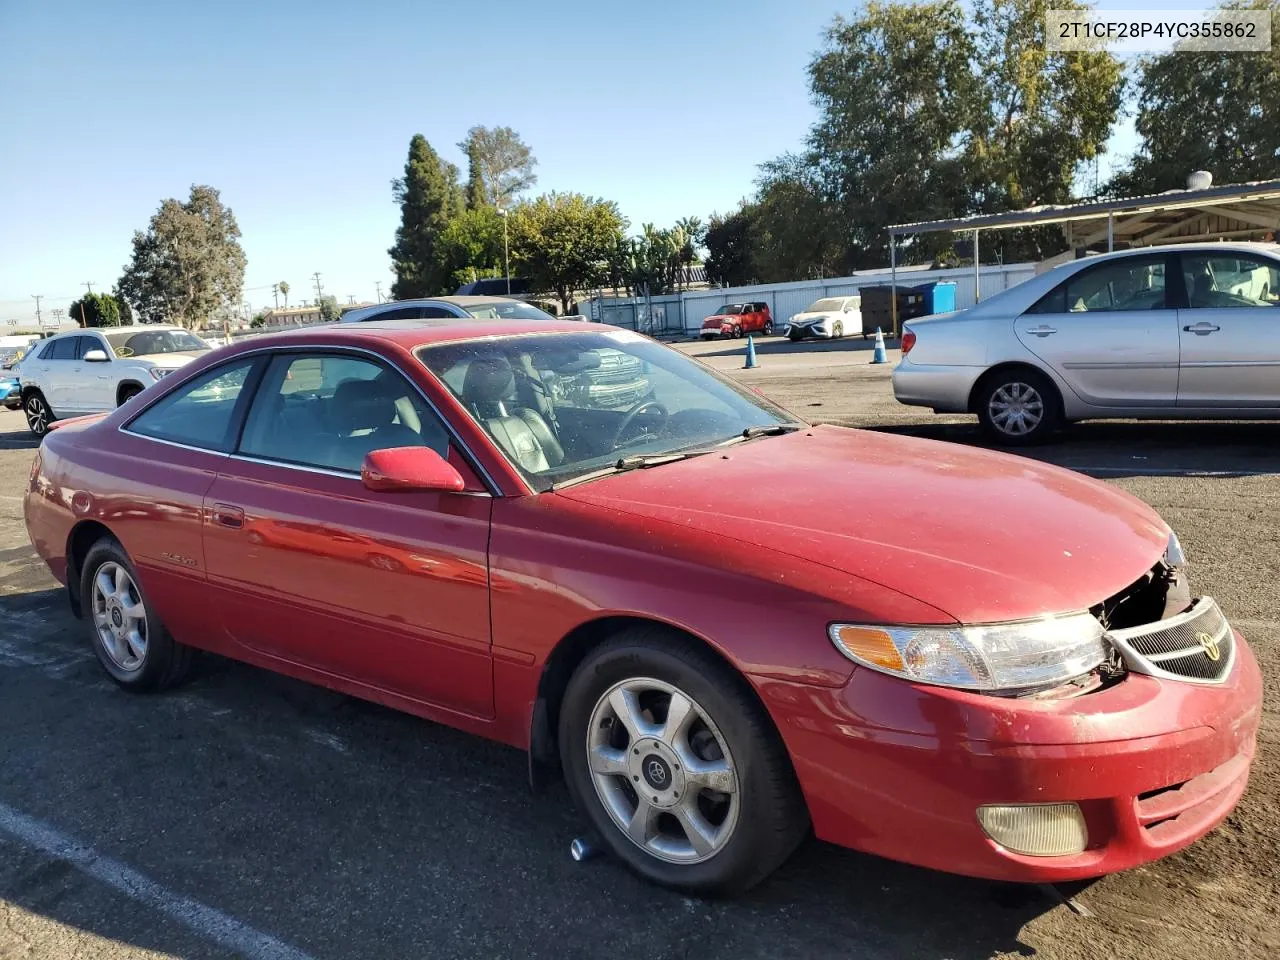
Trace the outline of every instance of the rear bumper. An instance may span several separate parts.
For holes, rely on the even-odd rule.
[[[973,388],[985,368],[969,366],[957,366],[921,365],[904,358],[893,371],[892,381],[895,398],[903,404],[931,407],[937,412],[969,413],[969,398]]]
[[[1231,676],[1221,685],[1206,686],[1132,675],[1110,689],[1068,701],[1007,700],[914,685],[861,669],[841,691],[764,681],[759,686],[790,748],[818,837],[840,845],[939,870],[1005,881],[1057,882],[1103,875],[1147,863],[1183,848],[1222,823],[1245,790],[1260,718],[1261,677],[1251,652],[1238,636],[1239,654]],[[985,836],[975,812],[983,804],[1078,802],[1088,827],[1088,846],[1081,854],[1039,858],[1012,853]]]

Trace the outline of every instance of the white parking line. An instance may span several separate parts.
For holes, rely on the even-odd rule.
[[[201,935],[239,955],[267,960],[314,960],[311,956],[212,908],[174,893],[120,862],[104,856],[48,825],[0,804],[0,828],[26,844],[72,865],[85,874],[119,891],[132,899],[157,910]]]

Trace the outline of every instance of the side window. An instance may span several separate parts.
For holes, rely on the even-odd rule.
[[[1250,256],[1226,252],[1220,254],[1186,253],[1180,255],[1190,309],[1198,309],[1274,307],[1280,304],[1280,264]]]
[[[451,311],[443,307],[435,306],[425,306],[420,309],[419,318],[424,319],[452,318],[456,315]]]
[[[214,368],[176,390],[146,410],[127,427],[130,432],[219,452],[229,452],[234,445],[234,434],[236,406],[255,361],[249,358]]]
[[[401,307],[374,314],[366,318],[366,321],[398,320],[409,319],[418,319],[422,308],[418,307]]]
[[[51,342],[42,358],[53,360],[74,360],[77,354],[80,337],[69,336],[56,339]]]
[[[1159,309],[1166,307],[1165,288],[1165,259],[1161,257],[1136,257],[1107,262],[1082,270],[1058,285],[1026,312],[1035,314],[1101,312]]]
[[[87,335],[83,335],[76,338],[79,342],[76,357],[76,359],[83,359],[85,354],[93,350],[103,350],[108,353],[109,358],[111,355],[110,351],[107,351],[104,343],[97,336]]]
[[[409,446],[427,446],[447,457],[449,436],[442,422],[401,374],[372,360],[337,354],[279,355],[271,363],[250,409],[238,452],[255,458],[358,474],[365,456],[375,449]]]
[[[36,357],[41,360],[50,360],[56,348],[57,341],[51,340],[43,345],[39,350]]]

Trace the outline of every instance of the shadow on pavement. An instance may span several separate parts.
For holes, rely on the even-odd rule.
[[[160,696],[123,693],[105,678],[58,589],[0,598],[6,640],[0,647],[1,802],[184,898],[199,902],[316,958],[502,956],[595,957],[607,938],[610,953],[651,957],[946,957],[982,960],[1002,950],[1031,955],[1018,936],[1023,926],[1055,905],[1031,888],[1009,887],[912,868],[809,841],[773,879],[736,901],[697,901],[644,884],[606,856],[576,864],[567,846],[583,825],[562,787],[531,796],[522,753],[354,699],[211,656],[192,682]],[[222,956],[227,950],[109,888],[99,889],[65,861],[39,854],[1,830],[0,898],[36,914],[125,943],[183,956]]]
[[[1029,457],[1102,477],[1181,476],[1203,475],[1225,477],[1280,473],[1280,421],[1099,421],[1068,425],[1047,444],[1017,448],[995,446],[987,441],[975,421],[971,423],[935,423],[870,426],[877,431],[966,444]]]

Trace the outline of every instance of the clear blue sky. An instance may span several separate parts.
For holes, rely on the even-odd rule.
[[[270,303],[272,282],[288,280],[293,302],[315,296],[311,275],[319,270],[326,293],[372,300],[375,281],[392,282],[387,254],[398,218],[388,183],[401,172],[410,135],[421,131],[441,154],[464,167],[456,144],[473,124],[513,126],[539,158],[537,190],[576,190],[616,201],[633,225],[727,210],[751,190],[757,164],[798,146],[813,118],[804,71],[834,13],[853,5],[816,0],[706,0],[626,4],[581,0],[488,0],[480,3],[264,0],[205,3],[81,0],[0,0],[0,336],[9,320],[34,318],[33,294],[45,294],[44,309],[64,307],[92,280],[97,291],[111,288],[130,254],[130,239],[166,197],[185,197],[192,182],[216,186],[239,220],[248,261],[245,296],[256,308]]]

